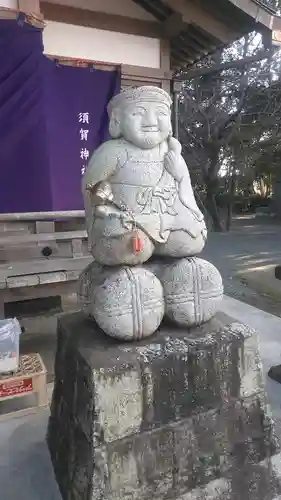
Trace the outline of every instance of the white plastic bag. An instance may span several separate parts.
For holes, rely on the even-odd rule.
[[[16,318],[10,318],[8,319],[0,320],[0,373],[7,373],[15,371],[18,369],[19,361],[19,340],[21,332],[21,328],[19,323]]]

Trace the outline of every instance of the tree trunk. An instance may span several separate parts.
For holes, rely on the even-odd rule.
[[[216,232],[223,232],[223,227],[221,221],[219,212],[217,207],[216,198],[216,191],[218,190],[215,190],[213,185],[209,184],[206,184],[206,188],[207,192],[206,197],[206,207],[212,219],[213,226],[213,230]]]
[[[220,184],[218,179],[219,165],[219,159],[220,147],[213,147],[208,150],[209,163],[208,168],[205,172],[205,176],[204,180],[206,187],[206,207],[211,217],[213,225],[213,230],[216,232],[223,232],[223,227],[221,221],[219,212],[217,207],[216,196],[218,192]]]
[[[267,189],[263,177],[261,177],[260,182],[260,193],[262,198],[266,198]]]
[[[235,176],[236,175],[232,174],[230,180],[229,195],[229,199],[227,211],[226,230],[228,232],[229,232],[232,224],[233,211],[233,207],[235,198],[236,186],[236,181]]]

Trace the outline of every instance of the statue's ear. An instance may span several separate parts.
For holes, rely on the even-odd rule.
[[[110,119],[109,128],[109,132],[113,139],[117,139],[117,138],[121,137],[120,117],[120,114],[119,114],[117,109],[115,109],[114,111],[113,109]]]

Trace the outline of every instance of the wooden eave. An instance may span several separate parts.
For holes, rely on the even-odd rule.
[[[137,4],[154,16],[157,21],[161,23],[162,35],[170,39],[172,69],[177,72],[181,69],[189,67],[206,55],[213,52],[219,48],[228,45],[248,33],[254,30],[269,34],[273,29],[281,29],[281,18],[277,17],[272,9],[266,6],[262,0],[139,0],[132,0]]]
[[[275,31],[281,35],[281,18],[276,16],[273,10],[266,5],[266,0],[131,0],[154,16],[154,20],[150,21],[128,18],[125,12],[120,12],[120,15],[114,15],[51,3],[47,1],[31,0],[19,0],[19,9],[29,13],[30,21],[43,27],[43,19],[77,25],[143,36],[159,38],[166,44],[170,59],[169,65],[165,65],[165,73],[172,71],[176,74],[181,70],[189,68],[197,61],[221,47],[226,46],[242,36],[254,30],[262,32],[271,41],[271,33]],[[17,15],[15,10],[0,8],[2,17]],[[37,5],[35,10],[31,5]]]

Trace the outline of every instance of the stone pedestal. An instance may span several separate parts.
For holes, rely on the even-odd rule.
[[[107,336],[80,313],[61,317],[58,327],[58,343],[55,371],[56,378],[48,434],[48,443],[57,480],[64,500],[151,500],[158,499],[203,500],[272,500],[281,493],[281,482],[273,465],[280,460],[278,447],[267,411],[262,383],[256,335],[246,327],[220,314],[206,325],[189,330],[164,324],[154,336],[141,342],[130,344],[121,344]]]

